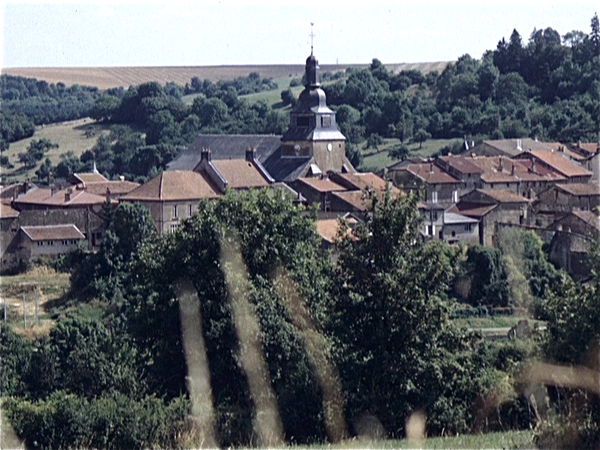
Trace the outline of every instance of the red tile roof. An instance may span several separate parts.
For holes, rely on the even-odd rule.
[[[421,163],[419,164],[410,164],[401,169],[409,172],[426,182],[430,184],[461,184],[462,181],[454,177],[438,166],[432,163]]]
[[[519,157],[533,157],[541,161],[558,172],[558,173],[567,177],[591,177],[592,173],[578,164],[570,160],[560,152],[552,151],[532,150],[524,153]]]
[[[81,186],[87,192],[97,195],[106,195],[107,188],[110,191],[111,195],[121,196],[126,194],[130,192],[141,185],[141,184],[133,182],[124,180],[126,181],[115,181],[93,182],[88,182]]]
[[[107,179],[102,175],[98,173],[76,173],[72,176],[84,183],[101,182],[105,182],[110,180]]]
[[[165,171],[122,197],[122,200],[131,201],[169,201],[198,200],[204,198],[216,198],[220,196],[218,189],[210,180],[206,175],[192,171],[184,171],[174,170],[172,171]]]
[[[480,218],[484,216],[499,206],[497,204],[489,205],[484,205],[476,203],[464,202],[461,201],[451,207],[446,211],[456,213],[469,217],[476,218]]]
[[[600,232],[600,217],[597,213],[590,211],[573,211],[572,214],[593,227]]]
[[[330,243],[334,243],[336,239],[339,228],[339,222],[338,218],[330,218],[326,219],[320,219],[316,221],[316,228],[319,235],[326,241]],[[359,222],[355,219],[351,217],[344,220],[350,225],[358,223]],[[352,233],[351,225],[347,230],[346,234]]]
[[[227,181],[230,188],[237,189],[262,187],[266,187],[270,184],[253,163],[244,159],[232,159],[230,160],[213,160],[212,163]]]
[[[15,204],[30,205],[34,205],[42,207],[78,207],[98,205],[104,204],[106,200],[105,196],[96,195],[76,187],[69,187],[57,191],[53,194],[51,188],[35,188],[26,193],[15,200]],[[112,201],[116,204],[116,199]]]
[[[0,219],[15,218],[19,216],[19,211],[16,210],[12,208],[9,204],[1,203],[0,204]]]
[[[365,190],[366,191],[370,189],[379,192],[385,192],[388,187],[388,182],[372,172],[367,172],[363,173],[335,173],[334,181],[339,178],[344,182],[349,185],[349,189]],[[397,194],[401,192],[400,190],[392,186],[392,193]]]
[[[75,225],[71,224],[65,225],[34,226],[24,226],[20,229],[33,241],[60,240],[82,240],[86,238]]]
[[[530,200],[519,194],[511,191],[498,189],[477,189],[477,191],[489,197],[499,203],[529,203]]]
[[[342,191],[346,190],[346,188],[336,183],[328,178],[310,177],[303,177],[298,179],[298,182],[306,185],[311,187],[315,190],[319,192],[327,192]]]
[[[470,157],[462,156],[458,155],[450,155],[448,156],[442,156],[438,158],[443,164],[448,166],[465,175],[472,174],[480,174],[484,172],[480,167],[473,163]]]
[[[556,185],[556,188],[563,191],[575,196],[600,196],[600,184],[597,182],[592,182],[588,183],[580,183],[560,184]]]
[[[359,211],[366,211],[369,207],[370,201],[366,193],[362,191],[358,190],[352,191],[333,192],[332,195],[342,200],[349,205],[355,209]]]

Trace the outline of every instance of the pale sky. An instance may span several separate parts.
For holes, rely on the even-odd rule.
[[[173,0],[169,2],[122,1],[118,4],[103,2],[2,2],[1,67],[91,67],[114,66],[186,66],[248,64],[302,64],[310,51],[311,22],[314,22],[314,52],[321,64],[348,63],[369,63],[375,57],[386,63],[451,61],[466,53],[480,59],[484,51],[494,49],[501,38],[508,39],[515,27],[526,43],[533,29],[552,27],[562,35],[575,29],[589,34],[591,18],[599,8],[597,2],[550,4],[523,1],[463,2],[347,1],[292,2],[278,1],[237,2],[224,0],[193,3]]]

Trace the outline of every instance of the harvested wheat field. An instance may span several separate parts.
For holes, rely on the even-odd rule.
[[[246,76],[252,72],[257,72],[262,78],[276,78],[302,76],[304,70],[304,64],[294,65],[246,65],[155,67],[133,67],[59,68],[3,68],[1,73],[38,79],[53,83],[61,82],[68,86],[75,84],[98,87],[100,89],[135,86],[148,81],[156,81],[162,84],[169,82],[185,85],[194,77],[214,81],[225,80]],[[414,69],[427,73],[433,70],[440,72],[446,67],[447,62],[435,62],[431,63],[409,63],[387,64],[388,69],[396,73],[402,70]],[[367,67],[369,64],[321,64],[321,72],[344,70],[349,67]]]

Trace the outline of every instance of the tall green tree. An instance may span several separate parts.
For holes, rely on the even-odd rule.
[[[465,431],[468,412],[466,406],[470,399],[464,388],[468,382],[461,376],[450,376],[451,371],[461,375],[466,372],[464,364],[452,354],[458,355],[463,343],[450,324],[446,309],[441,298],[452,276],[456,252],[439,244],[423,245],[419,238],[416,198],[403,196],[395,198],[389,192],[381,197],[372,197],[367,221],[349,233],[343,230],[340,235],[338,268],[335,276],[336,300],[333,306],[333,333],[338,341],[340,370],[347,397],[347,415],[351,422],[359,420],[364,415],[374,416],[392,436],[401,436],[404,431],[404,421],[413,411],[424,410],[429,417],[430,430],[439,432],[443,426],[454,431]]]

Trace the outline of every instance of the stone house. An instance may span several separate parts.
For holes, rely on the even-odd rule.
[[[524,160],[530,160],[535,162],[536,166],[550,169],[554,171],[565,178],[565,183],[586,183],[590,181],[592,176],[591,172],[577,162],[569,158],[564,152],[558,151],[529,150],[516,156],[515,159]]]
[[[268,187],[273,184],[273,180],[256,161],[254,151],[249,149],[246,153],[246,159],[212,160],[212,152],[206,148],[201,154],[201,158],[194,171],[167,170],[122,197],[121,202],[139,202],[148,209],[159,233],[172,232],[177,228],[181,220],[191,217],[196,213],[198,202],[203,199],[215,199],[221,196],[228,189],[236,190]]]
[[[419,194],[424,202],[452,204],[458,201],[459,197],[464,191],[465,182],[448,173],[439,166],[431,161],[413,164],[395,164],[389,167],[388,166],[387,177],[392,180],[394,184],[405,192]]]
[[[507,191],[486,189],[477,189],[463,196],[459,202],[447,211],[456,213],[479,220],[479,244],[493,247],[495,240],[495,236],[497,232],[498,224],[528,225],[530,218],[530,200],[518,194],[511,191]]]
[[[556,213],[569,212],[578,210],[585,211],[590,211],[600,207],[600,184],[592,182],[588,183],[558,184],[548,189],[539,195],[538,199],[535,203],[535,208],[537,213],[556,214]]]
[[[550,143],[540,142],[534,139],[526,138],[521,138],[517,139],[485,140],[462,153],[474,154],[480,156],[503,156],[511,158],[516,156],[524,151],[531,150],[541,150],[550,151],[557,148],[557,143]]]
[[[33,226],[21,226],[20,231],[18,249],[16,253],[22,261],[28,261],[33,258],[43,256],[54,257],[68,253],[76,249],[80,242],[85,242],[86,238],[80,230],[73,224],[65,225]]]

